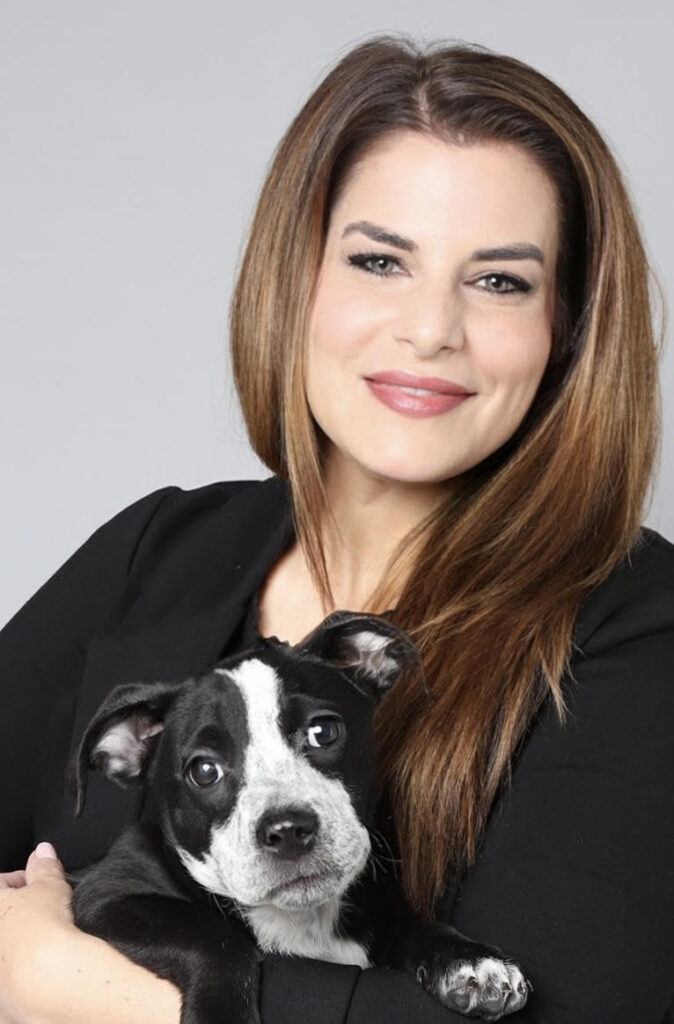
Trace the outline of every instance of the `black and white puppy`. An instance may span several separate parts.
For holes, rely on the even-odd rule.
[[[80,814],[84,805],[88,769],[98,768],[121,785],[135,780],[148,787],[157,812],[157,824],[136,824],[124,832],[101,862],[86,871],[74,890],[74,914],[78,926],[111,942],[133,960],[175,983],[183,994],[181,1024],[258,1024],[258,963],[264,952],[276,952],[368,967],[374,965],[405,969],[447,1007],[492,1021],[525,1005],[529,986],[518,966],[490,947],[473,942],[449,927],[421,920],[406,904],[394,873],[379,862],[373,871],[371,830],[374,765],[371,750],[371,719],[377,701],[418,653],[407,635],[382,617],[336,611],[295,648],[273,638],[182,683],[131,683],[115,687],[91,721],[68,771]]]

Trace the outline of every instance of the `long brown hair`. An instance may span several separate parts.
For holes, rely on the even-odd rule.
[[[552,700],[564,718],[563,679],[572,654],[574,622],[582,599],[603,580],[638,540],[659,441],[658,345],[652,330],[648,264],[630,200],[618,167],[597,129],[559,87],[524,63],[475,46],[438,43],[423,48],[404,36],[374,36],[347,53],[312,93],[280,142],[261,192],[233,296],[230,323],[234,375],[253,449],[269,468],[290,481],[297,535],[327,608],[334,606],[320,537],[327,515],[320,440],[304,391],[304,356],[308,322],[332,206],[356,162],[385,134],[406,129],[462,144],[496,139],[519,145],[542,166],[555,184],[560,216],[560,240],[551,357],[534,402],[514,436],[482,463],[453,480],[445,501],[401,542],[366,610],[383,612],[396,592],[395,621],[412,635],[421,651],[432,700],[414,676],[403,679],[380,707],[376,726],[381,776],[394,812],[405,887],[415,906],[428,913],[443,888],[448,865],[459,868],[473,861],[489,810],[527,727],[544,700]]]

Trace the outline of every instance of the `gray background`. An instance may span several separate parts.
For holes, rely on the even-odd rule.
[[[585,2],[416,0],[403,2],[254,0],[234,6],[219,0],[3,0],[0,10],[0,93],[1,111],[0,268],[2,356],[0,379],[0,468],[3,483],[0,540],[0,623],[9,617],[99,524],[139,496],[172,482],[188,488],[218,480],[268,475],[249,450],[227,367],[226,316],[234,271],[252,207],[272,150],[295,112],[334,60],[353,44],[377,31],[404,31],[424,40],[443,38],[478,42],[529,62],[563,86],[604,131],[630,182],[652,258],[667,293],[672,287],[672,17],[666,0]],[[674,539],[674,484],[669,473],[674,445],[674,361],[668,349],[662,365],[665,418],[660,477],[647,523]]]

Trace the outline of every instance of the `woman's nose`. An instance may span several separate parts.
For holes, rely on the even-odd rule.
[[[460,349],[464,343],[464,331],[460,299],[453,293],[450,286],[439,287],[435,282],[414,289],[406,296],[395,330],[397,340],[408,342],[414,346],[420,357],[429,357],[442,348]]]

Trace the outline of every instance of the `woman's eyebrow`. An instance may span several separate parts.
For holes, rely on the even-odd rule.
[[[544,256],[542,251],[539,247],[529,243],[515,243],[515,244],[502,247],[476,250],[471,256],[471,260],[480,261],[503,260],[523,260],[530,259],[538,261],[542,266],[544,262]]]
[[[471,254],[470,259],[476,261],[507,260],[520,260],[533,259],[543,265],[544,257],[542,250],[537,246],[530,243],[515,243],[507,246],[476,250]],[[375,241],[385,243],[406,251],[412,252],[418,249],[418,245],[408,237],[397,234],[366,220],[361,220],[347,225],[342,234],[342,238],[353,232],[360,232]]]
[[[362,233],[373,240],[379,242],[383,242],[407,251],[413,251],[418,248],[417,244],[408,238],[388,231],[384,228],[365,220],[350,223],[346,226],[342,234],[342,238],[348,234],[357,231]]]

